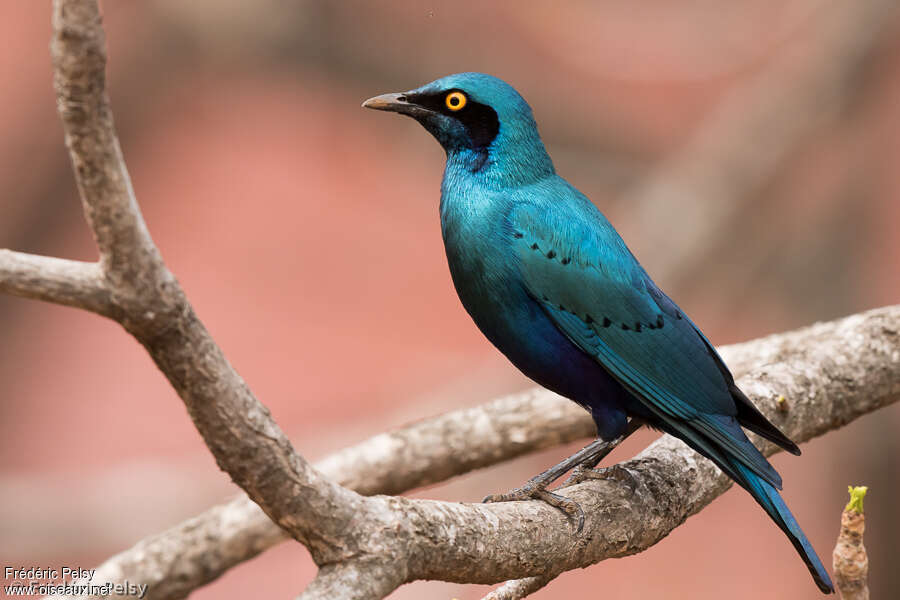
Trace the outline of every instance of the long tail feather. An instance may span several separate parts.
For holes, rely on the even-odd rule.
[[[822,563],[794,517],[775,488],[746,467],[735,461],[734,467],[743,476],[745,487],[779,527],[783,530],[807,566],[819,589],[825,593],[834,593],[834,588],[830,578]]]

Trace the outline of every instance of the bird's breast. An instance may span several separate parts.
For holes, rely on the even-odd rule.
[[[441,226],[449,268],[456,291],[464,307],[487,337],[497,345],[503,329],[524,299],[524,291],[517,277],[513,253],[509,243],[506,222],[509,206],[503,198],[473,186],[449,186],[445,178],[441,202]]]
[[[504,313],[515,307],[516,292],[522,288],[515,279],[511,254],[501,232],[493,231],[491,227],[478,228],[468,224],[457,224],[449,223],[444,225],[444,240],[449,269],[455,287],[462,304],[483,330],[502,318]]]

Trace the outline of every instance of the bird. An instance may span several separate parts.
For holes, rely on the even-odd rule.
[[[747,437],[744,428],[799,456],[801,450],[760,412],[736,385],[733,375],[706,336],[673,300],[654,283],[610,222],[588,198],[558,174],[540,136],[530,106],[511,85],[488,74],[469,72],[450,75],[409,91],[379,95],[364,101],[363,107],[412,117],[433,135],[447,153],[440,191],[440,224],[451,277],[461,303],[486,338],[530,379],[588,409],[597,427],[598,440],[515,490],[487,497],[491,501],[540,499],[560,508],[583,525],[583,513],[577,503],[545,488],[574,466],[576,482],[598,476],[595,466],[621,440],[645,425],[674,436],[711,461],[749,493],[791,541],[822,593],[834,593],[827,571],[779,493],[783,479]]]

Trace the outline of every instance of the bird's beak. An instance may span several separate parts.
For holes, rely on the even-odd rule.
[[[433,112],[423,107],[408,100],[408,93],[390,93],[373,97],[362,103],[362,107],[378,110],[394,112],[409,115],[414,117],[427,115]]]
[[[399,112],[404,107],[408,106],[407,100],[404,94],[400,93],[390,93],[373,97],[362,103],[362,107],[379,110]]]

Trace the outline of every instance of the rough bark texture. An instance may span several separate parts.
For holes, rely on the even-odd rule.
[[[571,402],[544,390],[535,390],[499,399],[479,407],[457,411],[376,436],[318,462],[315,467],[337,482],[365,494],[394,494],[551,445],[593,435],[593,425],[586,413]],[[99,567],[93,581],[119,581],[126,579],[149,584],[149,599],[183,598],[198,587],[213,580],[232,567],[287,538],[248,497],[241,497],[150,538],[111,558]],[[736,363],[735,375],[743,382],[780,363],[799,364],[801,372],[811,350],[825,351],[842,343],[847,322],[837,321],[719,349],[725,358]],[[877,319],[866,330],[878,332],[879,322],[888,343],[896,333],[900,308],[889,308],[850,318],[849,323]],[[777,405],[777,396],[792,397],[784,391],[765,400],[769,414],[779,422],[791,412],[794,400],[785,400],[786,414]],[[524,597],[527,586],[510,585],[499,598]],[[896,376],[896,357],[885,350],[881,355],[889,360],[887,377]],[[857,358],[834,356],[840,364],[857,363]],[[855,385],[864,391],[867,380],[856,380]],[[460,448],[467,435],[470,439],[470,447]],[[847,375],[848,384],[854,384],[853,376]],[[820,346],[825,339],[828,343],[824,350]],[[520,596],[511,595],[513,590],[519,590]]]
[[[100,12],[96,2],[57,0],[54,4],[51,49],[57,105],[85,215],[100,251],[100,266],[116,303],[124,308],[122,315],[130,329],[151,331],[156,327],[166,327],[164,315],[147,309],[151,306],[157,310],[178,311],[184,300],[171,274],[165,266],[148,232],[134,194],[115,130],[105,83],[106,47]]]
[[[384,598],[403,583],[402,578],[403,570],[384,563],[380,560],[364,560],[350,560],[341,563],[322,566],[317,576],[298,598],[298,600],[364,600],[372,598]]]
[[[481,406],[456,411],[375,436],[361,443],[342,450],[316,463],[315,468],[334,481],[362,494],[395,494],[440,481],[528,453],[596,434],[594,424],[585,411],[567,400],[544,390],[533,390],[497,399]],[[148,537],[129,549],[110,558],[97,568],[93,582],[130,581],[148,583],[148,600],[184,598],[193,590],[216,579],[230,568],[289,538],[255,503],[243,495],[161,533]]]
[[[572,537],[570,526],[558,512],[537,502],[500,505],[471,505],[380,497],[371,499],[376,516],[367,527],[347,534],[362,537],[356,544],[406,570],[406,579],[428,578],[483,583],[535,574],[545,580],[563,571],[646,549],[731,486],[731,482],[716,467],[668,435],[613,472],[613,479],[582,484],[564,492],[580,502],[588,515],[584,535]],[[890,307],[724,349],[726,355],[736,352],[760,357],[755,369],[738,380],[758,407],[792,438],[803,442],[900,398],[900,307]],[[151,584],[152,598],[182,597],[238,560],[244,560],[281,537],[245,499],[232,502],[235,520],[221,519],[218,509],[162,535],[106,562],[95,577],[124,576]],[[467,429],[469,411],[458,411],[399,431],[377,437],[322,461],[325,472],[341,473],[349,484],[366,469],[387,488],[397,486],[388,474],[405,468],[404,455],[418,455],[423,448],[443,447],[450,453],[454,447],[443,443],[443,435],[453,439]],[[555,405],[562,409],[572,404],[547,392],[539,391],[500,400],[506,410],[520,408],[531,426],[516,430],[529,439],[542,428],[577,431],[577,421],[590,425],[576,407],[571,416],[542,424],[540,415]],[[396,459],[355,467],[353,458],[387,445],[401,448]],[[415,441],[385,443],[383,436]],[[172,570],[182,569],[182,579],[172,578]],[[526,588],[511,583],[505,593]],[[776,449],[768,443],[763,446],[767,455]],[[156,548],[148,562],[147,547]],[[231,533],[220,539],[223,526]],[[496,439],[510,439],[507,431]],[[203,531],[214,533],[207,541]],[[493,456],[497,448],[486,449]]]
[[[576,535],[560,512],[542,503],[462,504],[384,496],[365,497],[324,477],[300,456],[211,339],[151,240],[134,197],[113,126],[104,82],[105,50],[98,6],[94,0],[55,0],[52,49],[58,105],[88,222],[95,235],[101,259],[94,265],[0,252],[0,290],[84,308],[112,317],[141,342],[183,400],[194,423],[218,463],[274,523],[308,547],[321,572],[302,597],[381,598],[404,582],[422,579],[483,583],[530,577],[545,581],[564,571],[647,549],[729,487],[730,481],[713,466],[673,438],[662,438],[632,460],[610,470],[608,478],[567,488],[564,493],[582,504],[587,517],[583,533]],[[806,441],[900,398],[900,307],[890,307],[752,343],[767,362],[738,382],[747,394],[775,424],[796,441]],[[364,492],[393,492],[436,480],[589,431],[588,418],[570,406],[549,411],[546,404],[565,402],[542,391],[425,422],[369,441],[368,446],[325,461],[322,467],[331,472],[353,460],[361,467],[344,482]],[[249,504],[238,501],[179,527],[177,536],[163,535],[140,545],[103,566],[102,577],[127,577],[134,583],[151,583],[152,598],[179,597],[282,537]],[[215,535],[223,531],[239,531],[241,535]]]

